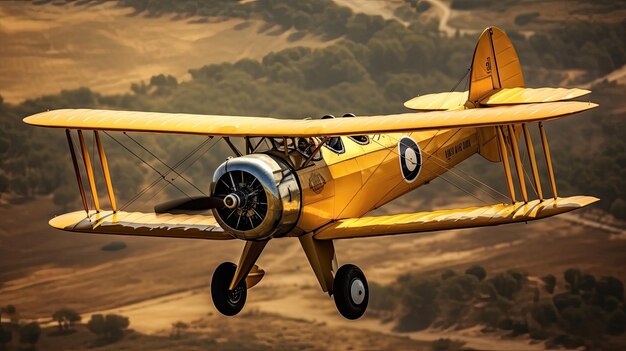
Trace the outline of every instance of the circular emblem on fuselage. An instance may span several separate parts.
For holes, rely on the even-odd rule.
[[[421,151],[417,143],[411,138],[407,136],[403,136],[398,143],[399,159],[401,172],[403,177],[406,182],[411,183],[417,178],[421,169],[422,161],[422,156]]]

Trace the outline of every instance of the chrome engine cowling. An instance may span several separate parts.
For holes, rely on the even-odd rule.
[[[286,162],[277,157],[265,154],[252,154],[227,160],[217,168],[214,174],[211,189],[212,196],[224,198],[224,206],[212,210],[214,216],[223,229],[240,239],[247,240],[262,240],[286,235],[296,226],[301,210],[301,190],[296,173]]]

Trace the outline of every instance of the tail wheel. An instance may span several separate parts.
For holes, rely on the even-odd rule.
[[[237,266],[231,262],[224,262],[218,266],[212,276],[211,289],[211,294],[214,305],[219,312],[227,316],[233,316],[239,313],[243,308],[245,304],[247,295],[247,288],[245,278],[233,290],[229,290],[230,283],[235,274]]]
[[[350,264],[341,266],[335,275],[333,285],[333,293],[336,306],[341,315],[348,319],[354,320],[360,318],[366,310],[368,304],[369,294],[369,290],[367,281],[362,271],[357,266]]]

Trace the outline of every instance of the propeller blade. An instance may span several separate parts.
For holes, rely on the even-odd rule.
[[[215,208],[224,207],[223,198],[216,197],[198,196],[200,197],[187,198],[172,200],[156,205],[154,208],[155,213],[182,213],[204,211]]]

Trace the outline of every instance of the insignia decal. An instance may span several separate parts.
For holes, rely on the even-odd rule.
[[[491,62],[490,57],[487,57],[486,61],[485,66],[487,73],[491,73]]]
[[[422,156],[421,151],[417,143],[412,138],[405,136],[400,139],[398,144],[400,168],[404,179],[407,183],[412,183],[417,177],[421,169],[422,161]]]

